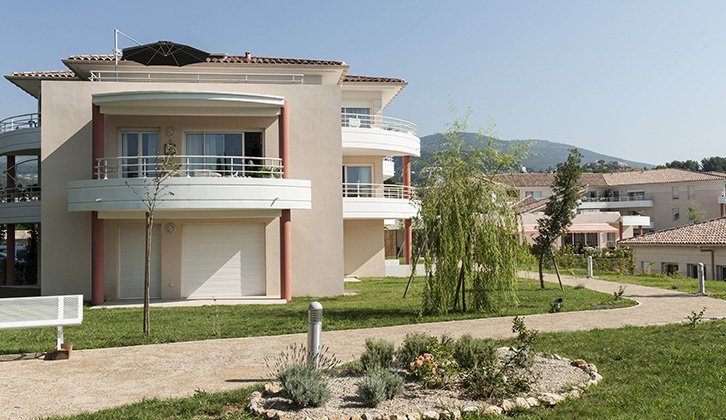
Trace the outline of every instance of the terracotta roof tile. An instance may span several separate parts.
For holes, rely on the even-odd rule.
[[[501,174],[496,177],[497,181],[519,188],[530,187],[550,187],[554,181],[555,173],[519,173],[517,174]],[[582,173],[580,178],[582,186],[605,186],[606,184],[602,174],[598,173]]]
[[[620,240],[617,244],[624,245],[726,245],[726,217],[722,217],[700,223],[667,229],[645,234],[641,236]]]
[[[367,76],[353,75],[345,75],[343,82],[349,82],[372,83],[407,83],[403,79],[384,77]]]
[[[527,196],[526,198],[520,201],[514,205],[514,210],[520,214],[524,214],[543,209],[549,201],[549,197],[539,200],[538,200],[532,196]]]
[[[715,172],[696,172],[683,169],[668,168],[666,169],[659,169],[643,171],[628,171],[604,174],[608,185],[612,186],[627,185],[652,184],[683,182],[705,181],[718,180],[726,180],[726,174]]]
[[[13,72],[9,77],[18,77],[36,79],[68,79],[77,78],[77,75],[71,70],[60,70],[58,71],[41,71],[19,72]]]
[[[249,55],[233,56],[226,55],[225,57],[213,56],[206,59],[207,63],[234,64],[264,64],[287,65],[300,65],[323,66],[342,66],[346,64],[341,61],[310,59],[287,58],[273,57],[257,57]],[[101,61],[110,62],[115,60],[113,54],[107,54],[103,55],[72,55],[67,59],[73,61]]]

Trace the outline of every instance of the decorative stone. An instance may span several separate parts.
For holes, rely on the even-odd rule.
[[[351,416],[346,419],[348,420],[361,420],[361,417],[358,415],[351,415]]]
[[[563,394],[561,394],[567,398],[577,398],[580,396],[581,392],[579,388],[575,388]]]
[[[597,373],[598,371],[596,365],[592,364],[587,364],[586,369],[588,371],[592,373]]]
[[[265,412],[266,419],[267,418],[271,420],[275,419],[275,418],[277,415],[277,411],[275,410],[269,410]]]
[[[426,411],[424,412],[423,413],[423,419],[426,420],[439,420],[439,413],[435,411]]]
[[[501,404],[501,408],[506,412],[510,411],[516,407],[516,406],[512,401],[508,400],[503,400]]]
[[[480,412],[483,414],[494,414],[499,415],[503,414],[504,410],[500,407],[495,405],[489,405]]]
[[[407,419],[410,420],[421,420],[421,418],[420,414],[416,412],[412,412],[412,413],[407,414]]]
[[[406,420],[406,416],[405,415],[397,414],[393,414],[389,416],[389,419],[392,420]]]
[[[585,369],[587,365],[587,362],[581,359],[576,359],[578,360],[573,360],[571,363],[571,365],[582,369]]]
[[[268,383],[264,385],[264,389],[267,394],[275,394],[283,390],[279,383]]]
[[[250,399],[254,399],[256,400],[261,398],[262,397],[262,393],[258,391],[255,391],[250,394]]]
[[[256,399],[251,399],[248,405],[248,409],[251,411],[255,411],[257,409],[258,405],[258,400]]]
[[[603,378],[601,375],[595,372],[594,371],[591,375],[589,382],[593,384],[598,384]]]
[[[546,404],[550,406],[553,406],[560,402],[564,401],[566,399],[561,396],[561,395],[553,393],[545,393],[540,396],[540,400],[544,402]]]
[[[518,397],[514,399],[515,406],[520,407],[526,409],[530,408],[530,406],[526,400],[527,399],[520,397]]]
[[[361,415],[361,419],[364,420],[375,420],[375,418],[372,414],[368,413],[365,413]]]
[[[539,401],[535,398],[531,397],[527,397],[526,400],[530,407],[534,407],[539,406]]]
[[[468,415],[476,412],[480,409],[478,407],[474,406],[467,406],[462,409],[462,411],[463,413]]]

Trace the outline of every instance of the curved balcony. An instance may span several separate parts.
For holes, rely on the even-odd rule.
[[[13,154],[21,154],[23,153],[34,154],[31,152],[40,150],[41,139],[40,122],[40,114],[36,113],[28,113],[15,116],[0,120],[0,155]]]
[[[407,219],[416,215],[418,211],[418,205],[411,199],[414,188],[400,185],[356,183],[344,183],[342,187],[343,197],[343,219]]]
[[[341,113],[342,137],[342,147],[344,155],[371,155],[420,156],[420,140],[416,135],[416,127],[413,123],[398,119],[376,115]]]
[[[0,224],[15,223],[39,223],[41,218],[41,191],[39,186],[33,186],[27,187],[17,186],[19,187],[7,188],[0,190]]]
[[[282,179],[282,161],[277,158],[238,156],[218,156],[184,155],[174,157],[172,166],[163,164],[164,157],[154,156],[120,157],[98,159],[96,169],[97,179],[90,180],[70,181],[68,194],[70,211],[99,211],[99,217],[106,218],[138,217],[145,208],[142,198],[153,186],[153,181],[166,172],[172,171],[173,175],[164,180],[157,209],[162,212],[174,212],[175,217],[277,217],[282,209],[311,209],[311,183],[307,180]]]

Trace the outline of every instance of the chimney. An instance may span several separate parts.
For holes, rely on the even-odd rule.
[[[247,51],[246,53],[245,51],[245,58],[246,60],[250,60],[251,58],[251,52]]]

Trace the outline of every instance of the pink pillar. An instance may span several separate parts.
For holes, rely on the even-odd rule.
[[[623,225],[622,221],[620,222],[619,223],[619,239],[623,240]]]
[[[404,222],[404,242],[405,260],[405,264],[410,265],[412,257],[412,233],[411,220],[407,218]],[[404,198],[411,199],[410,182],[411,177],[410,162],[410,156],[403,156],[403,174],[404,194]]]
[[[643,235],[643,229],[641,224],[639,227],[638,235],[641,236]]]
[[[98,212],[94,211],[92,213],[92,284],[92,305],[101,305],[104,301],[104,221],[98,218]],[[104,157],[104,115],[101,114],[99,106],[93,104],[92,113],[92,178],[97,179],[98,175],[95,166],[98,158]]]
[[[291,299],[291,280],[292,276],[291,257],[291,209],[283,209],[280,220],[280,290],[281,298],[289,302]],[[283,170],[283,179],[290,179],[290,155],[289,132],[289,121],[288,102],[285,101],[278,119],[279,133],[279,153],[282,160]]]
[[[6,252],[7,256],[6,261],[6,285],[10,286],[15,284],[15,224],[7,224],[6,229]],[[15,186],[15,156],[8,155],[6,158],[7,171],[6,184],[8,190],[7,201],[9,202],[13,200],[12,193],[10,192]]]

